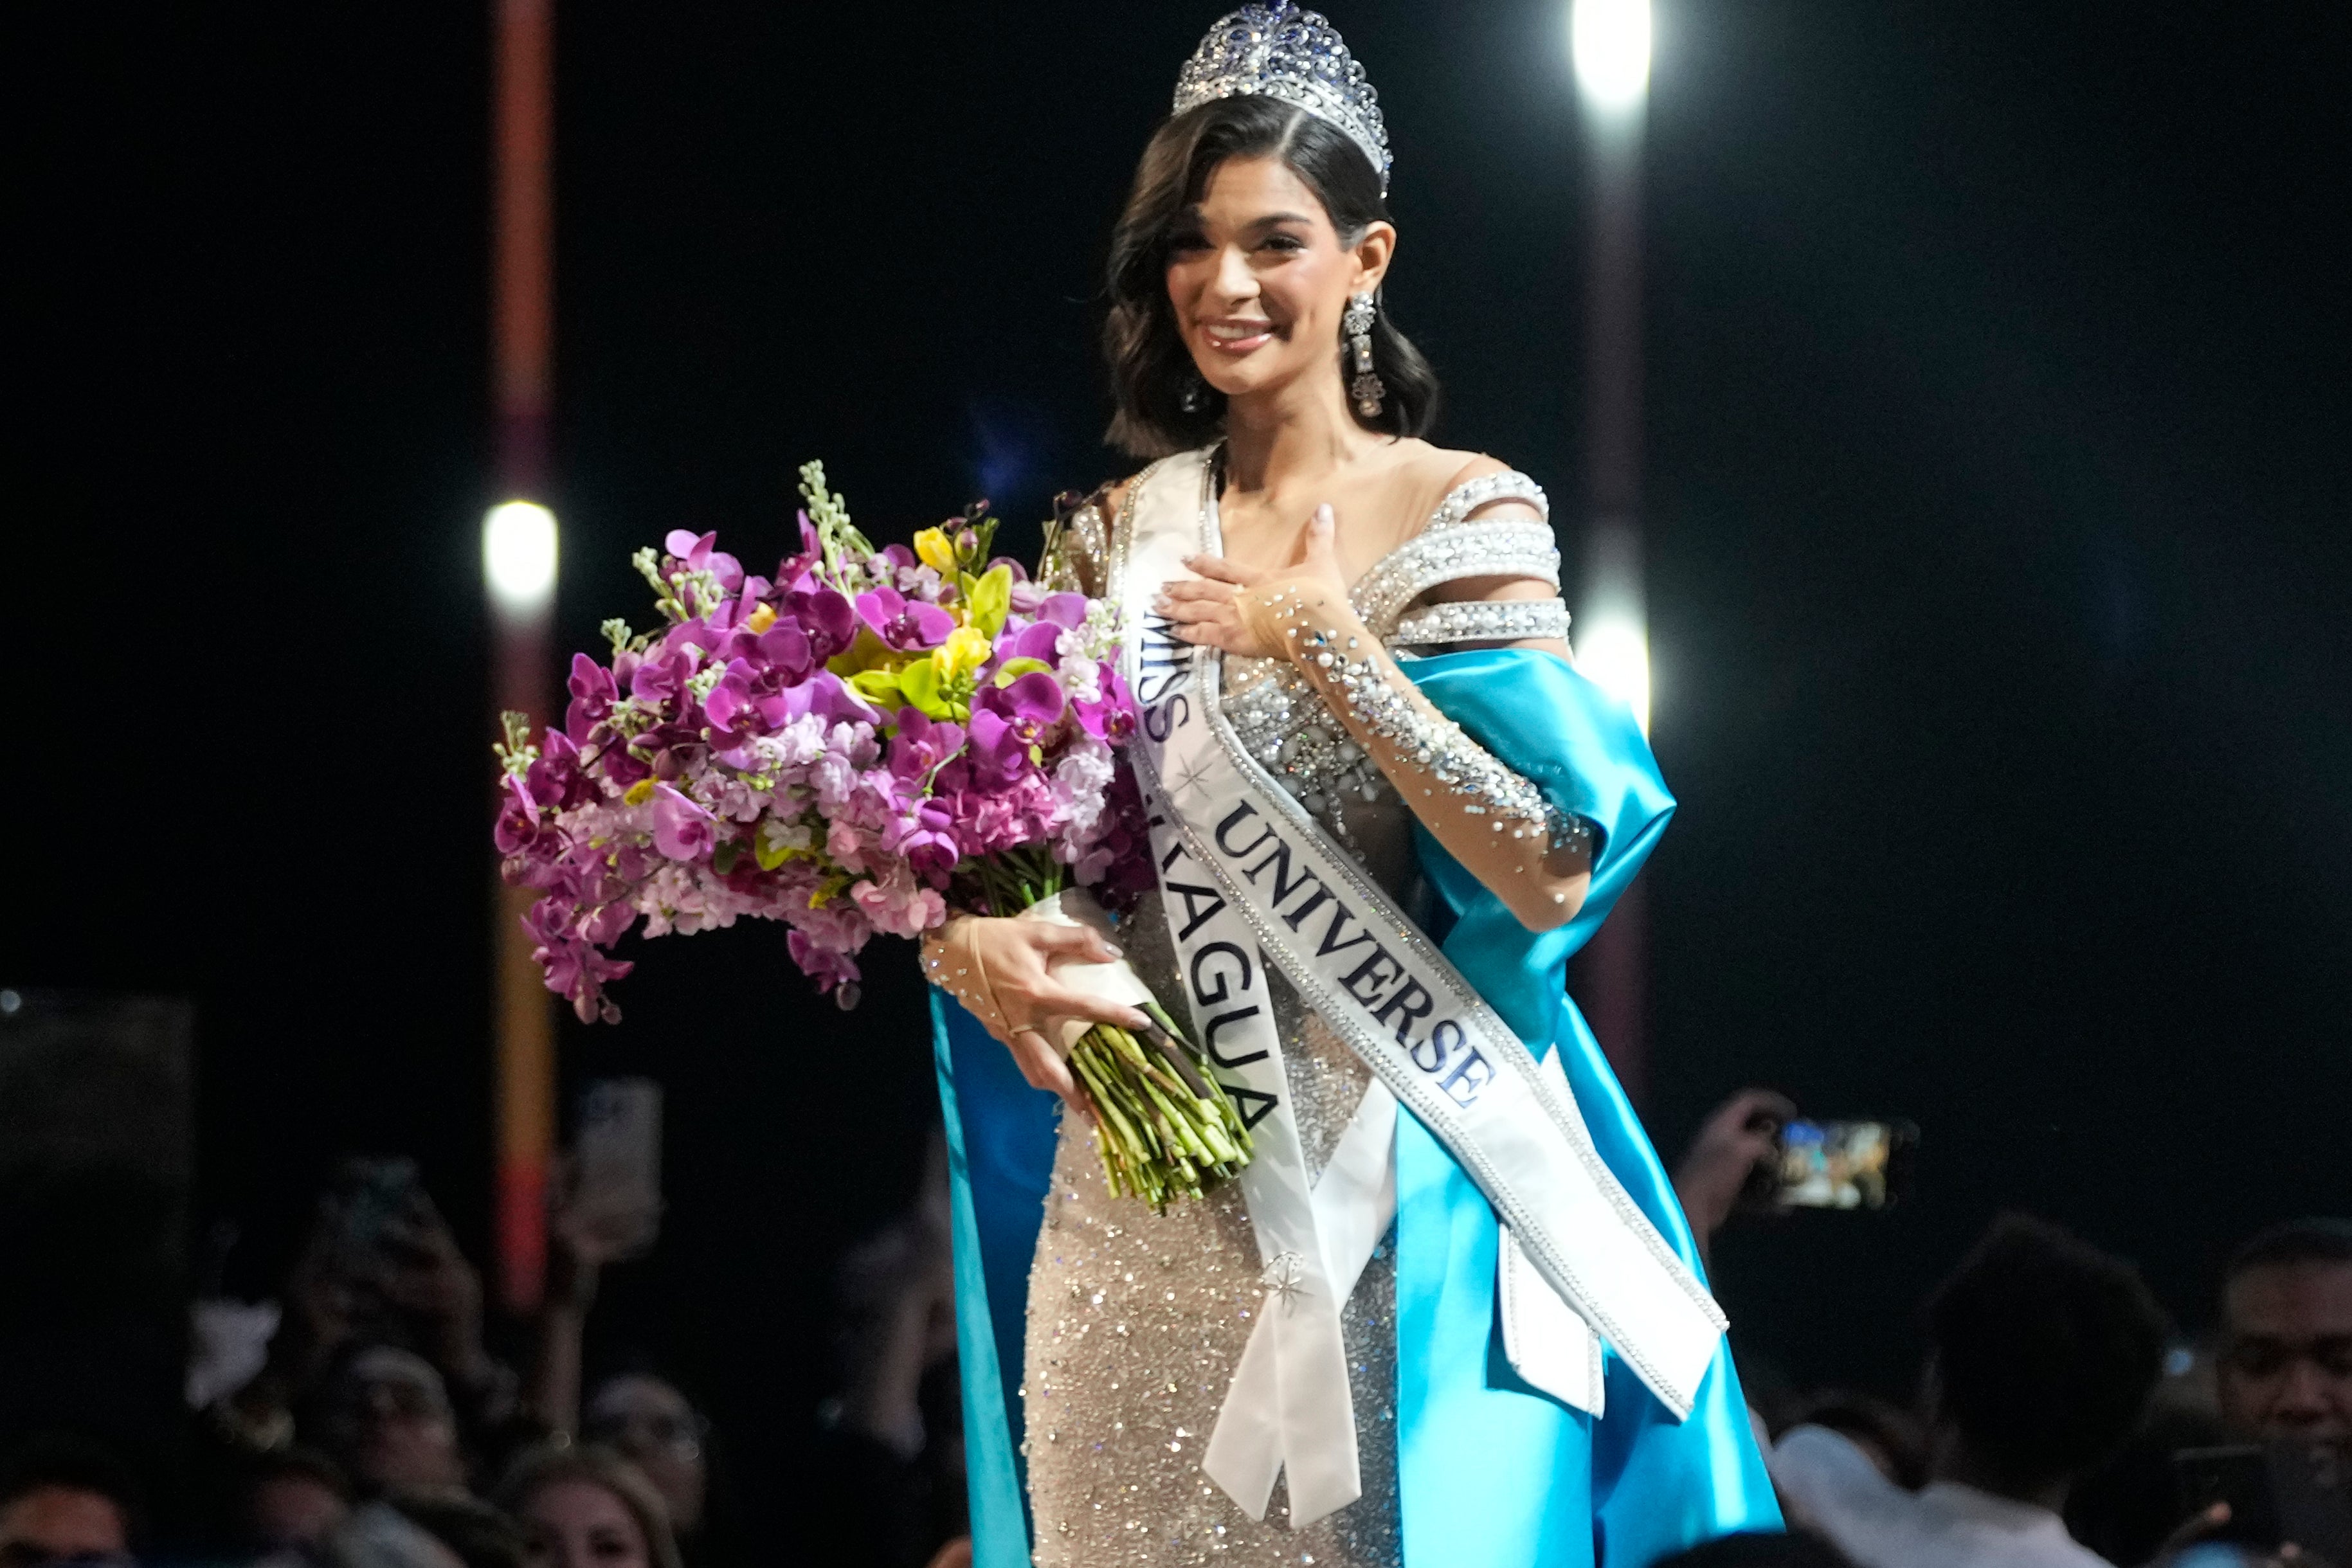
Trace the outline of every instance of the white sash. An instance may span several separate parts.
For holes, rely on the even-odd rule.
[[[1600,1334],[1678,1418],[1688,1414],[1726,1325],[1717,1304],[1601,1161],[1556,1059],[1540,1065],[1430,941],[1241,747],[1221,709],[1221,655],[1176,642],[1150,603],[1188,555],[1220,549],[1206,453],[1167,458],[1137,481],[1130,528],[1114,543],[1115,575],[1128,629],[1124,667],[1143,718],[1130,754],[1150,806],[1162,894],[1196,1030],[1254,1127],[1257,1151],[1242,1181],[1266,1270],[1265,1304],[1203,1461],[1203,1471],[1259,1518],[1277,1469],[1288,1465],[1293,1525],[1307,1523],[1359,1495],[1338,1311],[1394,1210],[1390,1144],[1396,1102],[1408,1106],[1479,1186],[1505,1227],[1499,1283],[1507,1349],[1524,1376],[1584,1409],[1600,1409]],[[1270,960],[1378,1078],[1320,1180],[1310,1188],[1282,1075],[1280,1049],[1261,974]]]

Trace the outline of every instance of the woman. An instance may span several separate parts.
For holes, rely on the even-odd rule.
[[[1049,544],[1048,578],[1122,604],[1142,729],[1129,750],[1149,805],[1160,887],[1118,930],[1130,964],[1192,1022],[1254,1125],[1258,1154],[1239,1184],[1160,1214],[1108,1197],[1059,1042],[1072,1020],[1140,1021],[1055,977],[1055,967],[1116,956],[1096,931],[962,916],[926,942],[956,1184],[956,1249],[976,1559],[982,1568],[1221,1561],[1455,1568],[1645,1563],[1698,1540],[1780,1522],[1687,1230],[1653,1151],[1563,988],[1564,967],[1639,866],[1673,807],[1632,717],[1573,673],[1541,490],[1496,460],[1427,444],[1435,379],[1379,303],[1399,236],[1384,207],[1389,156],[1373,93],[1328,24],[1287,5],[1246,7],[1218,22],[1180,78],[1174,113],[1148,147],[1112,245],[1107,348],[1118,409],[1112,441],[1152,464],[1070,514]]]
[[[523,1455],[500,1486],[497,1501],[522,1526],[526,1563],[533,1568],[678,1568],[680,1559],[660,1495],[636,1468],[608,1450],[591,1445],[573,1448],[543,1448]]]
[[[704,1527],[710,1490],[709,1424],[673,1383],[649,1371],[634,1371],[614,1375],[598,1385],[586,1402],[580,1431],[587,1441],[609,1449],[634,1466],[660,1495],[669,1524],[686,1555],[699,1560],[698,1542]]]

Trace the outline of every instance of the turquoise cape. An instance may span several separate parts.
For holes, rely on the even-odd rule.
[[[1503,1355],[1495,1301],[1498,1230],[1491,1207],[1442,1145],[1406,1112],[1397,1131],[1397,1423],[1406,1568],[1635,1568],[1717,1534],[1781,1527],[1727,1346],[1719,1348],[1690,1417],[1678,1423],[1614,1355],[1606,1367],[1606,1414],[1598,1421],[1524,1384]],[[1429,930],[1453,963],[1538,1058],[1556,1049],[1600,1154],[1641,1207],[1694,1270],[1700,1268],[1690,1231],[1659,1160],[1584,1019],[1564,993],[1566,962],[1588,941],[1649,854],[1675,807],[1630,712],[1549,653],[1504,648],[1407,661],[1402,666],[1438,707],[1558,804],[1596,828],[1592,885],[1578,918],[1559,931],[1530,933],[1427,832],[1415,830],[1421,864],[1440,906]],[[1022,1363],[1028,1276],[1054,1159],[1058,1102],[1024,1083],[1006,1051],[943,992],[933,990],[935,1051],[952,1175],[955,1280],[975,1568],[1024,1568],[1031,1556],[1022,1468]]]

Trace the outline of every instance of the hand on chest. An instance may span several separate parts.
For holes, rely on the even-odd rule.
[[[1333,507],[1338,559],[1347,582],[1354,583],[1414,533],[1429,513],[1431,497],[1420,494],[1417,486],[1358,480],[1320,486],[1314,494],[1228,493],[1219,501],[1223,557],[1237,566],[1255,571],[1276,572],[1299,561],[1309,520],[1318,505]]]

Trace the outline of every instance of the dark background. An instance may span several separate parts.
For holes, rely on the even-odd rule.
[[[2346,283],[2348,15],[2341,6],[1663,0],[1651,128],[1648,455],[1656,744],[1683,810],[1654,863],[1654,1135],[1671,1153],[1723,1092],[1764,1081],[1823,1113],[1905,1113],[1927,1131],[1918,1203],[1888,1218],[1822,1218],[1727,1236],[1717,1262],[1741,1348],[1805,1378],[1906,1385],[1917,1294],[1998,1208],[2030,1207],[2131,1256],[2192,1324],[2219,1256],[2254,1225],[2352,1196],[2352,315]],[[489,753],[477,528],[486,504],[486,19],[470,7],[26,8],[11,57],[27,92],[11,348],[5,872],[0,982],[189,995],[201,1009],[195,1224],[237,1224],[227,1284],[261,1294],[325,1161],[345,1148],[414,1151],[478,1258],[488,1242]],[[564,523],[561,643],[593,647],[598,620],[646,611],[625,555],[672,528],[713,528],[750,561],[781,551],[794,465],[820,455],[872,532],[896,538],[987,493],[1027,549],[1051,492],[1117,473],[1090,344],[1106,226],[1209,6],[657,7],[603,3],[560,12],[558,510]],[[651,1071],[670,1089],[669,1226],[656,1255],[609,1281],[597,1343],[667,1364],[716,1415],[751,1498],[782,1488],[832,1372],[825,1333],[832,1256],[907,1199],[933,1101],[912,967],[877,945],[865,1008],[846,1018],[810,996],[765,927],[657,944],[620,991],[625,1024],[566,1034],[566,1073]],[[1496,451],[1574,497],[1581,190],[1561,4],[1349,4],[1335,16],[1380,86],[1396,148],[1394,309],[1448,382],[1442,441]]]

